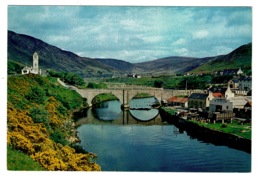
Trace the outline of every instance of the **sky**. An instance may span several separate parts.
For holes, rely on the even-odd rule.
[[[42,40],[47,43],[68,51],[71,51],[83,57],[98,58],[114,58],[134,63],[147,61],[170,56],[205,57],[226,54],[232,51],[242,45],[252,42],[252,7],[204,7],[142,6],[38,6],[22,6],[8,5],[8,29],[18,33],[26,34]]]

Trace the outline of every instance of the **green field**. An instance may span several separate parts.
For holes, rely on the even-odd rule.
[[[251,124],[242,124],[242,123],[235,120],[234,119],[232,123],[228,123],[222,124],[221,122],[213,123],[204,123],[196,121],[188,121],[198,124],[200,126],[214,130],[220,131],[225,133],[234,134],[234,135],[248,139],[251,139]]]

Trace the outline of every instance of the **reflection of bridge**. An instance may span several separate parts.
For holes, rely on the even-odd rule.
[[[87,114],[84,118],[82,118],[75,122],[77,126],[85,124],[106,124],[125,125],[134,125],[138,124],[143,125],[164,125],[164,124],[161,118],[160,114],[158,114],[152,118],[146,121],[143,121],[139,120],[132,115],[130,111],[121,111],[120,115],[119,113],[117,118],[113,120],[102,120],[97,117],[94,117],[92,111],[88,109]]]
[[[97,89],[75,89],[82,97],[87,98],[87,101],[90,106],[92,105],[92,101],[97,95],[101,94],[105,94],[109,93],[114,95],[118,98],[122,105],[122,106],[124,109],[129,108],[129,103],[131,99],[135,96],[140,93],[146,93],[150,95],[155,97],[159,102],[163,102],[161,101],[166,100],[169,98],[173,96],[180,95],[189,95],[194,91],[180,90],[173,90],[157,89],[153,88],[153,89],[146,88],[148,89],[143,88],[143,89]]]

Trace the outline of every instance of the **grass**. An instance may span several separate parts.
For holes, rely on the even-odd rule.
[[[248,139],[251,139],[251,124],[247,123],[246,124],[242,124],[236,120],[233,120],[232,123],[225,123],[225,127],[222,126],[224,125],[220,122],[212,123],[205,123],[193,120],[189,120],[188,122],[192,122],[200,126],[214,130],[220,131],[222,132],[231,134]],[[175,113],[174,109],[166,108],[162,107],[163,110],[171,115],[174,115]]]
[[[214,130],[220,131],[226,133],[233,134],[247,139],[251,139],[251,124],[243,124],[243,125],[237,121],[232,120],[234,121],[231,123],[226,123],[224,128],[223,125],[223,124],[219,122],[215,123],[203,123],[196,121],[190,121],[204,127],[207,128]]]
[[[170,114],[171,115],[175,115],[175,110],[173,109],[162,107],[161,109]]]
[[[8,146],[7,149],[7,169],[10,170],[22,170],[39,171],[44,171],[45,169],[37,162],[30,158],[31,157],[20,151],[16,150],[15,150]]]

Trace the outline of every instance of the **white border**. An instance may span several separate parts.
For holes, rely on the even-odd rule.
[[[252,138],[253,142],[252,161],[252,169],[250,174],[259,174],[259,170],[257,162],[258,152],[259,146],[257,134],[257,130],[260,117],[257,110],[259,103],[258,105],[259,96],[257,92],[259,84],[257,81],[257,76],[259,75],[258,60],[260,59],[259,54],[259,23],[260,9],[257,5],[257,0],[188,0],[176,0],[169,2],[170,0],[149,1],[145,0],[131,0],[127,1],[109,0],[60,0],[53,1],[49,0],[39,0],[35,1],[29,0],[8,0],[10,1],[1,0],[0,3],[1,23],[0,28],[0,54],[1,59],[0,70],[0,81],[1,85],[0,94],[1,99],[0,102],[1,109],[0,118],[1,116],[0,124],[1,132],[0,141],[1,145],[0,147],[2,155],[1,156],[1,163],[0,170],[1,174],[19,174],[23,173],[30,174],[46,174],[45,172],[26,172],[6,171],[6,110],[7,88],[7,19],[7,13],[8,5],[112,5],[121,6],[119,5],[128,6],[247,6],[252,7],[253,15],[253,53],[252,57],[253,82],[253,125],[252,123],[253,130],[253,134]],[[86,174],[86,172],[48,172],[47,174],[81,174]],[[117,174],[122,172],[102,172],[105,174]],[[199,174],[197,173],[184,173],[187,174]],[[125,172],[124,174],[133,173],[131,172]],[[91,172],[91,174],[98,174],[95,172]],[[166,174],[174,174],[172,173],[163,173]],[[249,174],[247,173],[238,173],[241,174]],[[230,174],[228,173],[220,173],[223,174]],[[153,172],[148,174],[154,174]]]

